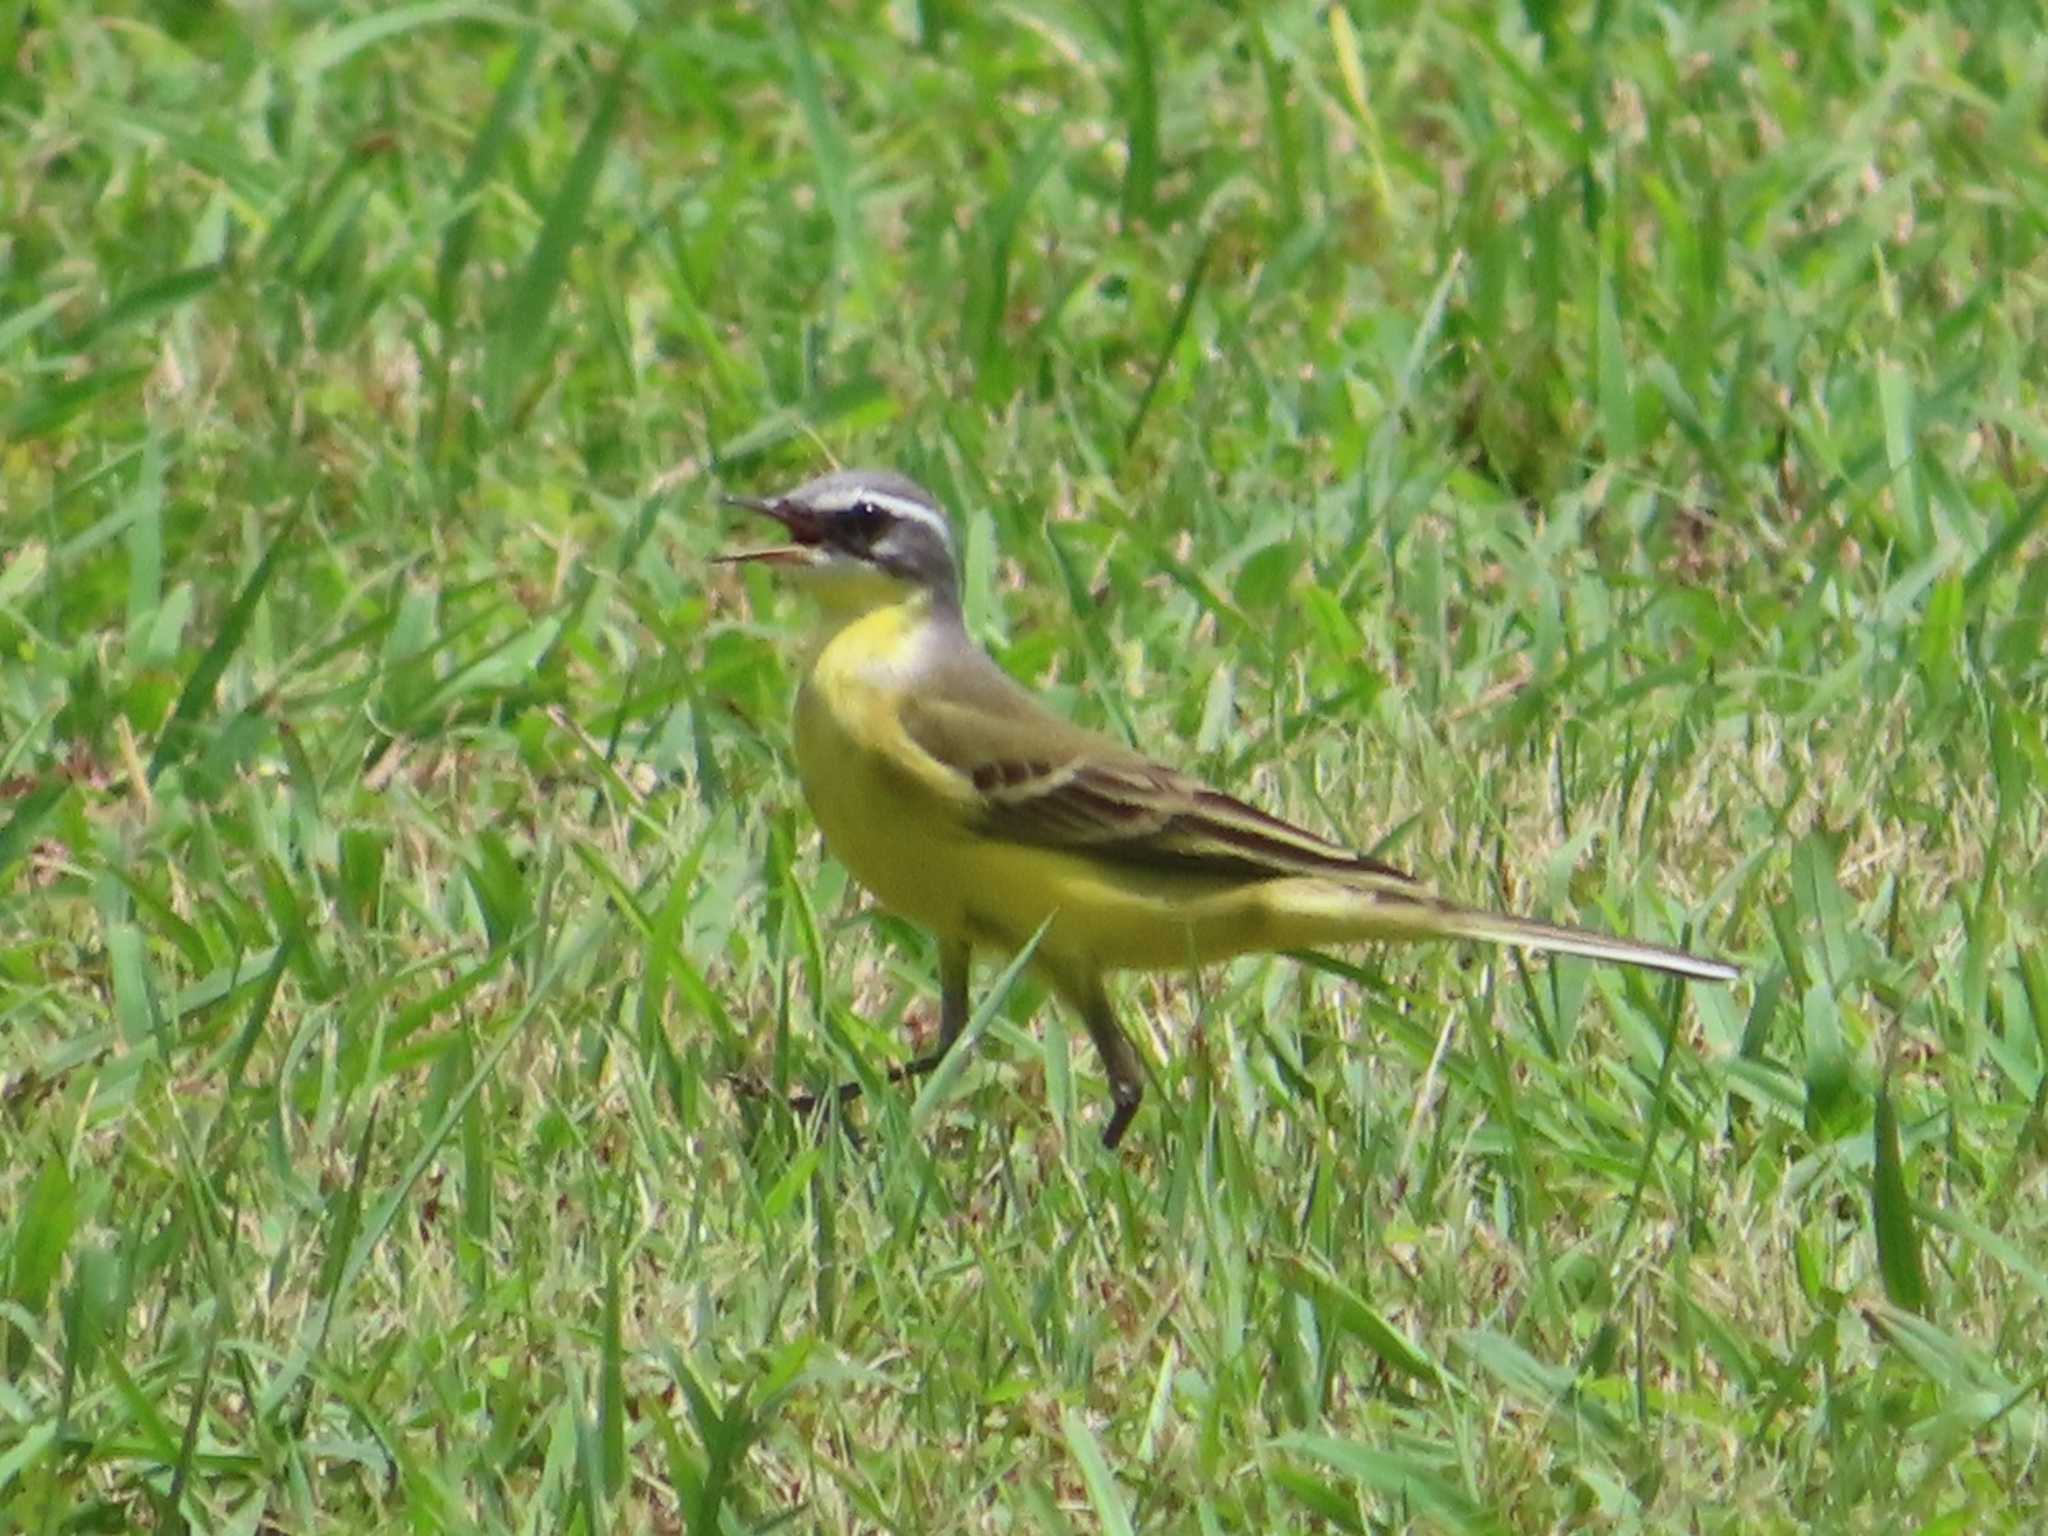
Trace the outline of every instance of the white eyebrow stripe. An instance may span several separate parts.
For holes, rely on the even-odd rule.
[[[830,514],[843,513],[864,502],[902,518],[920,523],[939,536],[948,550],[952,548],[951,530],[944,516],[923,502],[875,490],[856,487],[835,495],[819,503],[819,511]]]

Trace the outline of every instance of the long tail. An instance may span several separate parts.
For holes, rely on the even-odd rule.
[[[1535,951],[1553,952],[1633,965],[1696,980],[1727,983],[1740,975],[1738,967],[1720,960],[1698,956],[1677,948],[1475,909],[1440,903],[1432,914],[1434,929],[1445,936],[1493,942]]]
[[[1276,930],[1288,945],[1304,947],[1378,939],[1436,939],[1471,940],[1639,966],[1695,980],[1726,983],[1741,974],[1736,966],[1672,947],[1460,905],[1404,881],[1362,875],[1342,882],[1310,878],[1270,881],[1261,891]]]
[[[1255,950],[1310,949],[1371,941],[1472,940],[1638,966],[1699,981],[1728,982],[1740,974],[1738,966],[1673,947],[1471,907],[1443,899],[1404,877],[1367,871],[1345,878],[1294,876],[1226,887],[1202,901],[1172,893],[1175,914],[1188,926],[1182,936],[1192,942],[1192,959],[1215,960]],[[1173,959],[1163,950],[1159,955],[1110,962],[1124,966],[1166,966]]]

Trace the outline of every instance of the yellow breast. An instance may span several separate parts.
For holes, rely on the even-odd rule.
[[[966,778],[936,762],[910,739],[900,723],[900,703],[915,681],[922,647],[932,640],[921,614],[906,605],[876,610],[836,631],[814,656],[797,695],[794,736],[795,756],[804,794],[832,853],[886,906],[946,937],[967,937],[961,852],[964,827],[975,793]]]

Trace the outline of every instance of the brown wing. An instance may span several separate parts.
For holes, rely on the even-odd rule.
[[[979,652],[964,650],[942,675],[906,702],[903,723],[920,748],[968,779],[983,799],[977,827],[993,837],[1036,846],[1085,850],[1093,857],[1128,866],[1253,880],[1304,874],[1367,875],[1413,882],[1405,873],[1305,831],[1054,715]]]

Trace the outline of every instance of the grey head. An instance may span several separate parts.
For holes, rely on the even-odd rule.
[[[863,567],[929,592],[946,604],[958,605],[957,557],[950,524],[942,507],[930,493],[900,473],[883,469],[845,469],[822,474],[780,495],[764,499],[728,497],[728,501],[773,518],[791,535],[793,546],[739,557],[843,569]]]

